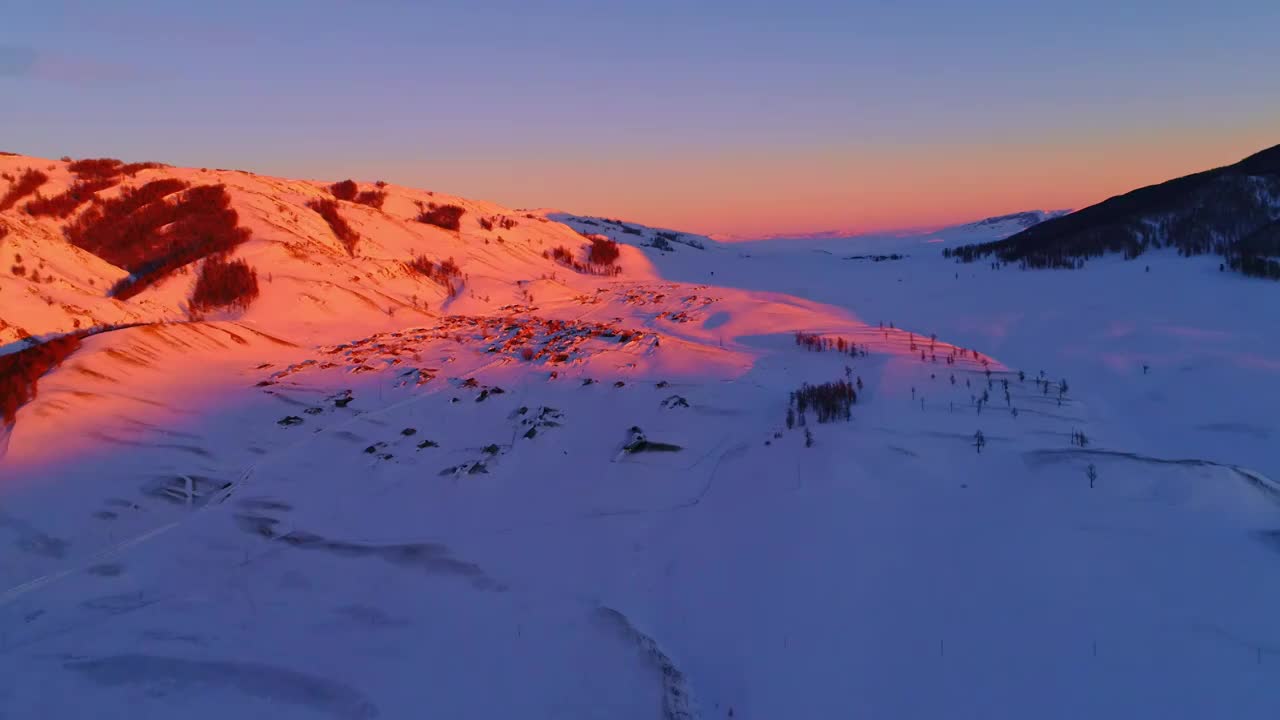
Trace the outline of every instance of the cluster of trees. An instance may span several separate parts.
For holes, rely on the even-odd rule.
[[[618,244],[612,240],[601,236],[591,237],[588,252],[588,262],[595,265],[610,266],[616,262],[620,255]]]
[[[510,230],[518,225],[518,220],[502,215],[478,219],[480,226],[487,231],[492,231],[497,226],[505,230]]]
[[[465,209],[457,205],[451,204],[439,205],[430,201],[415,219],[419,222],[439,227],[443,229],[454,231],[460,231],[462,217],[465,213]]]
[[[907,256],[900,254],[895,253],[886,255],[881,254],[865,255],[855,255],[847,256],[843,259],[850,260],[870,260],[877,263],[887,261],[894,261],[903,259]]]
[[[1043,370],[1041,376],[1036,378],[1035,382],[1042,391],[1042,394],[1048,396],[1051,390],[1056,392],[1059,400],[1065,399],[1070,387],[1064,378],[1057,383],[1054,383],[1043,375]],[[1022,373],[1020,373],[1020,379],[1026,376]]]
[[[119,283],[111,290],[115,297],[126,300],[183,266],[210,255],[227,252],[249,239],[249,230],[238,226],[238,214],[230,206],[230,198],[222,184],[192,187],[171,203],[164,197],[153,200],[127,216],[104,220],[109,226],[98,232],[88,232],[85,237],[109,238],[109,242],[85,248],[130,271],[132,275]],[[117,222],[124,231],[110,229],[111,222]]]
[[[23,198],[34,193],[42,185],[49,179],[45,173],[35,169],[28,169],[15,179],[3,197],[0,197],[0,213],[13,207]]]
[[[1233,270],[1249,276],[1280,280],[1280,218],[1256,231],[1239,243],[1232,253],[1228,255],[1226,264]]]
[[[1280,261],[1274,260],[1268,257],[1253,255],[1236,255],[1228,259],[1228,265],[1234,270],[1249,276],[1280,280]]]
[[[118,159],[110,158],[79,159],[69,163],[68,170],[73,173],[81,180],[108,179],[118,179],[121,175],[131,177],[143,170],[163,167],[161,163],[149,162],[125,163]]]
[[[152,245],[158,240],[152,237],[157,229],[172,221],[173,207],[159,201],[173,194],[188,189],[187,183],[174,179],[163,179],[150,182],[123,192],[116,198],[97,202],[64,228],[63,233],[69,242],[98,256],[117,266],[132,270],[154,259],[156,252]]]
[[[259,294],[259,290],[256,271],[243,260],[229,261],[225,255],[215,255],[204,262],[189,302],[192,311],[200,312],[218,307],[235,307],[245,310]]]
[[[31,215],[64,218],[71,216],[81,205],[95,198],[96,193],[117,185],[123,176],[132,177],[142,170],[163,167],[158,162],[124,163],[118,159],[108,158],[84,159],[76,161],[64,158],[69,163],[68,168],[78,179],[63,192],[45,199],[37,193],[36,198],[24,206],[24,210]]]
[[[385,201],[387,193],[382,190],[365,190],[358,193],[354,200],[354,202],[368,206],[377,209],[381,209]]]
[[[638,228],[628,225],[620,220],[616,219],[600,218],[603,223],[615,226],[622,230],[623,234],[642,235],[642,231]],[[599,227],[599,223],[583,218],[580,222]]]
[[[650,244],[654,248],[665,251],[672,251],[672,243],[679,243],[699,249],[705,249],[704,243],[694,238],[687,238],[680,233],[669,231],[655,231]]]
[[[458,293],[458,288],[455,281],[462,277],[460,268],[452,257],[437,264],[423,256],[417,256],[407,264],[411,269],[433,280],[445,288],[449,296],[454,298]]]
[[[803,347],[812,352],[821,352],[836,351],[842,353],[846,353],[855,358],[860,354],[867,354],[865,350],[860,351],[856,343],[840,338],[833,339],[819,334],[797,331],[794,336],[796,345]]]
[[[80,345],[82,334],[72,334],[44,342],[13,353],[0,356],[0,407],[5,424],[12,424],[16,418],[16,413],[19,408],[36,397],[38,379],[50,370],[56,367]]]
[[[96,193],[114,186],[118,182],[113,178],[96,178],[88,180],[78,180],[61,193],[47,198],[43,197],[37,193],[36,198],[24,205],[23,209],[29,214],[36,217],[66,218],[73,214],[81,205],[93,199]]]
[[[381,189],[382,185],[376,190],[370,190],[360,191],[358,185],[355,181],[349,179],[329,185],[330,193],[337,199],[366,205],[381,210],[386,197],[386,192]]]
[[[573,252],[564,246],[558,246],[549,251],[543,251],[544,258],[551,259],[579,273],[593,275],[616,275],[621,273],[621,267],[615,265],[618,255],[617,243],[599,236],[594,236],[588,251],[588,262],[584,263],[578,260]]]
[[[37,195],[35,199],[25,205],[23,209],[30,215],[63,218],[69,217],[83,204],[93,199],[96,193],[117,185],[124,176],[132,177],[142,170],[163,167],[160,163],[149,162],[127,163],[111,158],[84,159],[75,161],[65,158],[69,163],[68,168],[78,179],[62,193],[48,198]]]
[[[803,384],[800,389],[791,393],[788,407],[786,423],[789,429],[796,425],[805,426],[805,414],[812,409],[819,423],[851,420],[851,406],[856,403],[857,395],[853,385],[845,379],[816,385]]]
[[[308,202],[307,207],[318,213],[326,222],[334,234],[342,243],[348,254],[354,257],[356,248],[361,236],[349,225],[341,215],[336,201],[325,198],[318,198]]]
[[[348,179],[343,181],[337,182],[329,186],[331,194],[338,200],[353,201],[357,195],[359,191],[358,185],[352,180]]]

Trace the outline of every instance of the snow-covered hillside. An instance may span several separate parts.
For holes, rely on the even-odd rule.
[[[1089,258],[1118,253],[1131,260],[1150,249],[1171,248],[1186,256],[1219,254],[1224,272],[1227,268],[1254,277],[1280,279],[1280,213],[1280,144],[1253,154],[1234,164],[1198,172],[1136,189],[1066,215],[1035,224],[1007,238],[952,248],[948,254],[967,263],[982,258],[1034,268],[1077,268]]]
[[[584,234],[590,235],[595,234],[606,236],[617,242],[669,252],[673,252],[686,248],[705,250],[716,247],[717,243],[709,237],[668,229],[650,227],[632,222],[626,222],[616,219],[575,215],[560,211],[544,210],[539,213],[551,220],[563,223]]]
[[[176,179],[190,186],[223,186],[251,239],[232,252],[260,271],[261,298],[236,318],[319,338],[340,338],[372,324],[393,327],[444,312],[482,310],[520,302],[544,286],[552,293],[593,286],[589,278],[567,278],[582,274],[543,254],[562,246],[580,255],[585,238],[565,226],[530,213],[521,213],[489,203],[394,186],[381,187],[386,196],[379,209],[354,202],[340,202],[340,216],[359,236],[351,252],[308,202],[331,198],[327,184],[266,177],[240,171],[160,167],[145,169],[96,194],[101,200],[119,197],[125,190],[163,179]],[[63,236],[67,218],[32,217],[21,202],[0,216],[9,233],[0,247],[0,263],[9,278],[0,285],[0,343],[77,329],[140,322],[184,321],[192,319],[188,301],[200,263],[193,263],[125,302],[108,297],[108,288],[130,274],[71,244]],[[50,178],[36,192],[47,197],[64,192],[76,181],[64,162],[0,155],[0,172],[16,177],[29,169],[43,170]],[[443,286],[408,267],[420,255],[437,263],[453,257],[463,272],[458,297],[450,297]],[[461,207],[460,228],[456,231],[413,220],[428,205]],[[618,264],[626,278],[652,278],[644,254],[625,249]]]
[[[1019,272],[951,263],[939,252],[952,241],[934,235],[722,244],[688,234],[545,211],[532,212],[388,185],[381,209],[340,200],[340,212],[361,238],[350,253],[308,201],[329,197],[328,184],[219,171],[146,168],[129,184],[167,177],[223,183],[250,239],[230,253],[256,268],[261,294],[245,308],[189,312],[200,260],[124,301],[105,293],[129,273],[67,243],[60,222],[3,211],[2,268],[19,252],[40,274],[0,279],[0,312],[11,341],[106,324],[134,325],[89,336],[39,383],[4,433],[0,473],[0,699],[0,717],[187,718],[559,717],[649,719],[895,717],[1273,717],[1280,696],[1272,677],[1280,658],[1278,394],[1280,338],[1265,322],[1280,311],[1274,285],[1220,273],[1212,263],[1155,254],[1142,264],[1102,260],[1081,271]],[[418,256],[458,264],[455,291],[408,266]],[[464,208],[458,231],[416,221],[428,202]],[[51,165],[54,190],[72,182],[56,161],[1,157],[7,168]],[[616,261],[594,263],[597,242],[590,234],[618,240]]]
[[[934,237],[940,237],[949,240],[964,242],[974,241],[979,242],[994,239],[1002,239],[1054,218],[1069,214],[1070,210],[1034,210],[992,217],[976,221],[942,229],[928,233]]]

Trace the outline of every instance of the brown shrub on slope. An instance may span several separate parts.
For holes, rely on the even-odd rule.
[[[120,267],[132,270],[155,259],[147,238],[174,217],[175,207],[156,203],[161,199],[187,188],[187,183],[174,178],[154,181],[125,191],[116,198],[96,203],[64,228],[63,232],[68,241]]]
[[[438,264],[437,264],[423,256],[419,256],[412,259],[408,264],[410,268],[436,282],[445,288],[450,297],[456,296],[458,291],[454,279],[462,277],[460,268],[452,257]]]
[[[613,264],[619,255],[616,243],[599,236],[590,236],[592,239],[587,264],[576,260],[575,254],[565,246],[558,246],[549,251],[544,251],[543,257],[553,260],[581,274],[610,276],[621,274],[621,268]]]
[[[438,205],[430,202],[425,209],[416,218],[418,222],[433,225],[447,230],[460,231],[460,219],[465,213],[465,209],[459,206],[451,204],[445,205]]]
[[[231,306],[245,309],[259,294],[256,271],[243,260],[228,261],[223,255],[211,257],[205,261],[190,299],[190,308],[198,312],[218,307]]]
[[[114,178],[120,175],[123,164],[120,160],[112,158],[98,158],[94,159],[81,159],[69,163],[68,170],[76,175],[79,179],[84,180]]]
[[[382,208],[387,194],[385,191],[377,190],[362,191],[356,195],[354,202],[378,209]]]
[[[24,209],[33,216],[46,216],[60,218],[70,217],[83,203],[92,200],[97,192],[114,186],[120,182],[121,176],[132,176],[142,170],[163,167],[161,163],[143,162],[126,164],[115,158],[98,158],[73,161],[69,163],[68,168],[78,179],[64,192],[49,198],[40,197],[25,205]]]
[[[135,175],[142,170],[162,167],[161,163],[151,162],[125,163],[117,159],[111,158],[97,158],[93,159],[83,159],[71,162],[68,166],[68,170],[76,175],[78,179],[85,181],[95,180],[116,179],[122,175],[131,176]]]
[[[10,209],[21,199],[33,193],[48,180],[48,176],[42,172],[34,169],[27,169],[10,187],[3,197],[0,197],[0,212]]]
[[[341,217],[337,203],[328,199],[316,199],[307,203],[308,207],[312,209],[324,218],[336,237],[341,241],[351,256],[355,256],[355,250],[360,238],[359,234]]]
[[[118,283],[112,292],[119,300],[132,297],[180,267],[203,257],[228,251],[249,239],[249,230],[238,227],[238,214],[230,206],[230,198],[222,184],[191,188],[175,202],[156,200],[126,218],[126,222],[134,226],[133,231],[120,237],[136,237],[136,246],[104,248],[104,259],[114,263],[113,256],[134,275]]]
[[[80,335],[67,335],[20,351],[0,356],[0,409],[5,423],[11,424],[15,421],[17,409],[36,397],[38,379],[51,369],[59,365],[62,361],[79,347],[81,339]]]
[[[618,258],[620,254],[617,243],[610,239],[594,235],[591,239],[591,245],[589,249],[588,261],[593,264],[607,266],[612,265]]]
[[[329,186],[330,191],[337,200],[352,201],[356,198],[358,191],[358,185],[352,180],[348,179],[343,181],[337,182]]]
[[[84,203],[92,200],[97,192],[114,186],[118,181],[114,178],[95,178],[75,182],[64,192],[49,198],[38,197],[26,204],[23,209],[32,216],[46,216],[60,218],[65,218],[71,215]]]

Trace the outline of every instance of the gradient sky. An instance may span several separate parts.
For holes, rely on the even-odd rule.
[[[1140,185],[1231,162],[1280,141],[1280,3],[1275,0],[1016,1],[758,0],[512,0],[413,2],[409,0],[160,2],[43,0],[6,7],[0,27],[0,148],[40,156],[110,156],[194,166],[231,167],[290,177],[380,179],[527,207],[551,207],[709,233],[751,235],[929,226],[1031,208],[1079,207]]]

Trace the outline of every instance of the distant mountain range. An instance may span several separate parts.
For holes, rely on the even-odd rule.
[[[959,226],[963,228],[978,230],[988,230],[995,228],[1016,227],[1020,229],[1027,229],[1048,220],[1068,214],[1071,210],[1057,210],[1051,211],[1033,210],[986,218],[979,221]]]
[[[936,230],[928,234],[945,240],[962,241],[985,241],[1005,238],[1052,219],[1068,214],[1071,210],[1032,210],[991,217],[973,222]]]
[[[1133,259],[1149,249],[1171,247],[1188,256],[1212,253],[1225,257],[1225,265],[1246,274],[1280,279],[1280,183],[1280,144],[1248,157],[1235,164],[1189,175],[1132,191],[1078,211],[1041,222],[1001,240],[948,249],[945,254],[967,263],[986,256],[1035,268],[1079,268],[1087,258],[1117,253]]]
[[[983,241],[1006,237],[1053,218],[1068,214],[1071,210],[1062,209],[1058,210],[1031,210],[990,217],[975,221],[946,227],[925,229],[913,228],[891,231],[872,232],[845,230],[830,230],[788,234],[744,235],[712,235],[714,239],[728,242],[783,239],[792,240],[820,240],[868,237],[930,235],[949,240],[970,241]]]

